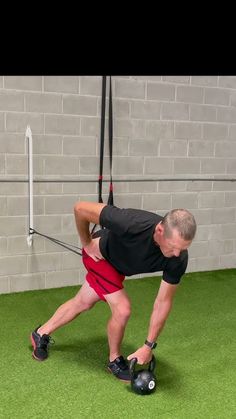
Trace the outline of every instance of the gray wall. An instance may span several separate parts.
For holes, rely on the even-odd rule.
[[[236,267],[236,183],[228,180],[236,178],[236,77],[216,76],[135,76],[113,78],[114,110],[114,142],[113,175],[116,180],[137,178],[136,182],[114,182],[115,204],[119,206],[142,208],[163,214],[172,208],[186,207],[195,214],[198,225],[197,236],[190,249],[190,260],[188,271],[211,270]],[[73,205],[78,200],[97,200],[97,182],[61,182],[66,179],[97,180],[99,161],[100,113],[101,97],[101,77],[85,76],[0,76],[0,286],[0,293],[16,292],[24,290],[50,288],[84,283],[84,271],[80,257],[38,236],[34,237],[33,246],[29,248],[26,241],[28,230],[28,195],[27,172],[28,145],[25,138],[26,126],[30,125],[33,136],[34,160],[34,180],[54,179],[58,182],[34,183],[34,227],[41,232],[71,243],[79,244],[73,216]],[[107,151],[103,170],[109,174]],[[108,182],[104,186],[104,199],[106,201]],[[156,181],[143,182],[137,181],[144,179],[153,179]],[[212,181],[213,177],[228,181]]]

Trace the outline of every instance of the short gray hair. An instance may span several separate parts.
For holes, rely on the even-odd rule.
[[[193,240],[197,229],[196,222],[194,217],[188,210],[184,209],[174,209],[170,211],[163,217],[162,224],[164,228],[164,233],[165,237],[171,237],[174,229],[178,231],[180,237],[187,241]]]

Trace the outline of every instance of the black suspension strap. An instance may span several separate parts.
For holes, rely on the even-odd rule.
[[[102,195],[102,191],[103,171],[104,149],[105,128],[105,119],[106,99],[106,76],[102,76],[102,95],[101,114],[101,118],[100,139],[100,161],[99,168],[98,189],[98,201],[99,203],[103,203]]]
[[[110,77],[110,81],[109,100],[109,127],[108,125],[109,131],[109,152],[110,172],[110,178],[109,195],[107,204],[110,205],[114,205],[113,191],[112,172],[112,166],[113,146],[113,117],[112,98],[112,86],[111,75]]]
[[[74,249],[77,249],[82,250],[81,248],[72,244],[67,243],[55,238],[49,236],[41,233],[35,230],[36,229],[29,228],[29,233],[32,234],[36,234],[45,238],[53,242],[54,243],[59,245],[73,252],[82,256],[82,253]]]
[[[103,203],[102,193],[103,171],[104,150],[105,136],[105,124],[106,102],[106,76],[103,76],[102,81],[102,96],[101,119],[100,142],[100,163],[99,167],[98,190],[98,202]],[[110,205],[114,205],[113,191],[112,172],[112,166],[113,144],[113,119],[112,96],[112,81],[110,76],[109,100],[108,117],[108,128],[109,150],[110,176],[109,194],[107,204]],[[91,231],[91,235],[96,230],[97,225],[95,224]]]

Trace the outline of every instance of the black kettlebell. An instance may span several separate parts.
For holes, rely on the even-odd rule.
[[[134,392],[141,395],[146,395],[151,393],[155,391],[156,385],[156,378],[154,374],[154,370],[156,365],[156,361],[154,355],[153,355],[148,367],[148,369],[144,369],[137,371],[135,371],[135,366],[137,363],[137,358],[135,358],[131,359],[129,367],[131,376],[131,387]]]

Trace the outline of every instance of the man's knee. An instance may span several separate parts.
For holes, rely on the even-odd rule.
[[[112,310],[114,315],[115,315],[118,320],[120,319],[122,321],[128,321],[129,318],[131,314],[131,306],[129,301],[128,300],[124,300],[126,301],[121,302]]]
[[[78,310],[80,312],[87,311],[91,309],[94,306],[95,302],[92,302],[80,297],[81,296],[75,296],[73,299],[74,308]]]

